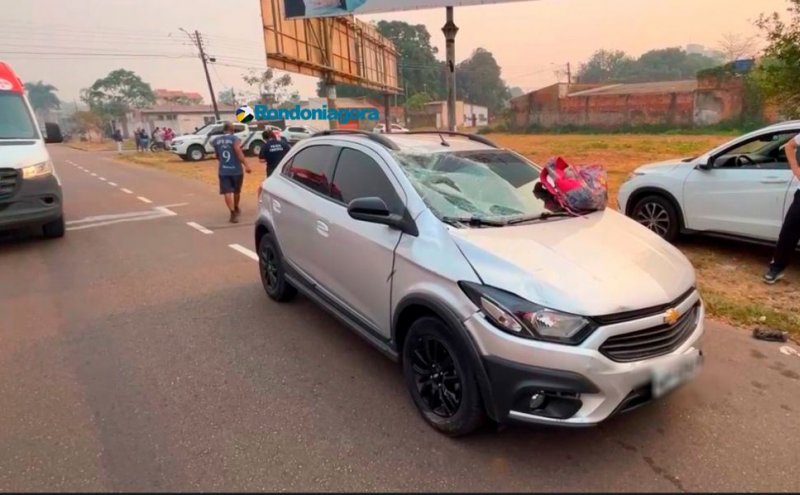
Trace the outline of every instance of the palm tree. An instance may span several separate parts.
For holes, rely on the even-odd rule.
[[[47,84],[42,81],[25,83],[25,85],[31,105],[40,118],[44,118],[52,110],[60,108],[60,101],[56,94],[57,88],[50,84]]]

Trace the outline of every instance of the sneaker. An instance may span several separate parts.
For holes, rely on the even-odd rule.
[[[240,208],[237,205],[234,210],[236,214],[239,215],[241,212]]]
[[[230,214],[229,222],[232,223],[238,223],[238,216],[236,212],[235,211],[231,211]]]
[[[773,284],[783,278],[784,274],[784,269],[778,269],[772,266],[770,266],[767,272],[763,276],[763,281],[768,284]]]

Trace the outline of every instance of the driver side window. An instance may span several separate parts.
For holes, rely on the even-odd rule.
[[[788,169],[789,167],[784,147],[788,141],[799,133],[796,131],[761,135],[741,143],[725,151],[714,159],[714,168],[729,169]]]

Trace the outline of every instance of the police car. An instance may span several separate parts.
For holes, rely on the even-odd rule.
[[[63,236],[65,231],[62,188],[45,143],[55,143],[64,141],[59,126],[49,123],[45,124],[45,133],[40,130],[25,92],[23,83],[8,64],[0,61],[0,134],[0,231],[33,227],[41,229],[45,237],[55,238]]]
[[[204,126],[192,134],[180,136],[172,140],[169,150],[185,161],[199,161],[204,159],[206,155],[214,153],[213,144],[214,139],[222,134],[224,122],[220,121]],[[239,123],[234,123],[234,133],[241,141],[243,151],[247,154],[258,156],[264,144],[262,133],[264,129],[281,130],[277,127],[269,125],[250,125]]]

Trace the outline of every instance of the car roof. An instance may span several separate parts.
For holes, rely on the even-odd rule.
[[[800,120],[789,120],[769,125],[759,130],[781,130],[785,128],[789,129],[791,128],[795,128],[800,124]]]
[[[432,131],[430,133],[418,134],[402,132],[383,134],[376,134],[367,132],[341,133],[333,133],[310,138],[311,139],[322,138],[332,138],[346,142],[364,144],[369,141],[400,152],[419,153],[429,153],[463,151],[472,151],[496,149],[499,147],[486,144],[491,142],[482,137],[465,134],[459,135],[452,135],[445,132],[439,133]],[[441,144],[444,139],[448,146]],[[481,140],[487,141],[487,143],[481,142]]]

